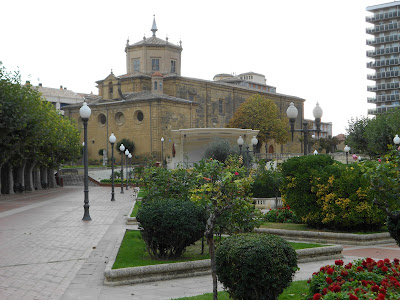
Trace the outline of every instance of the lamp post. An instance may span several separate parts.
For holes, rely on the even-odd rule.
[[[393,139],[393,141],[396,145],[397,147],[400,143],[400,138],[397,133]]]
[[[133,154],[129,153],[128,157],[129,159],[129,161],[130,171],[132,168],[132,159],[131,161],[132,157],[132,155]],[[128,180],[128,184],[130,184],[131,172],[131,171],[128,172],[129,175]]]
[[[294,129],[295,122],[298,115],[298,111],[293,102],[291,102],[286,112],[287,116],[288,116],[291,128],[292,138],[292,142],[293,140],[294,132],[302,132],[304,135],[304,155],[308,155],[308,133],[311,132],[317,132],[318,136],[319,135],[320,131],[321,120],[323,113],[323,112],[317,101],[316,107],[313,110],[313,114],[315,119],[316,127],[316,129],[308,129],[308,123],[307,121],[303,121],[303,128],[301,129]]]
[[[162,147],[161,151],[162,149],[161,154],[162,167],[164,167],[164,162],[163,147],[164,139],[162,136],[161,141],[162,146],[161,149]]]
[[[80,115],[83,122],[84,130],[84,145],[83,149],[84,153],[83,158],[84,156],[84,215],[82,220],[88,221],[92,219],[91,218],[89,212],[89,200],[88,179],[88,151],[87,146],[88,148],[87,137],[87,125],[89,118],[91,114],[91,110],[87,104],[85,101],[80,109]]]
[[[114,190],[114,145],[116,141],[116,138],[114,134],[112,133],[109,138],[109,141],[111,145],[112,155],[111,159],[112,161],[112,189],[111,196],[112,194],[111,201],[115,201]]]
[[[316,150],[314,150],[313,154],[316,155],[318,155],[318,151]]]
[[[123,186],[123,159],[125,147],[122,143],[119,148],[119,149],[121,153],[121,192],[119,193],[124,193]]]
[[[249,173],[249,153],[251,152],[255,154],[256,151],[255,148],[258,143],[258,138],[257,140],[256,136],[253,136],[251,142],[253,146],[253,150],[251,151],[249,150],[249,146],[246,146],[246,158],[245,162],[246,168],[246,174],[248,177]],[[238,147],[239,145],[240,154],[241,156],[242,148],[244,141],[243,139],[240,135],[237,141]]]
[[[344,150],[346,154],[346,164],[348,164],[348,158],[349,152],[351,149],[347,144],[344,148]]]
[[[126,159],[125,157],[126,167],[126,190],[128,190],[128,155],[130,154],[128,149],[126,149],[125,151]]]

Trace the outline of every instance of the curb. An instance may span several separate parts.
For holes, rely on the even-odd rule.
[[[118,240],[104,272],[104,285],[109,286],[127,285],[147,282],[167,280],[179,278],[184,278],[211,274],[211,263],[210,259],[194,261],[155,265],[117,269],[111,269],[114,263],[119,250],[119,247],[126,232],[121,232],[118,238]],[[342,253],[343,247],[339,245],[334,246],[330,246],[315,248],[296,250],[298,257],[298,263],[326,260],[327,259],[337,259],[343,257]]]
[[[126,224],[129,225],[138,225],[139,223],[136,219],[136,217],[130,217],[134,208],[136,202],[140,199],[137,197],[139,193],[139,189],[140,188],[136,187],[135,200],[133,203],[128,215],[126,219]],[[141,197],[140,200],[142,199]]]
[[[289,239],[297,241],[302,241],[320,243],[342,244],[347,245],[375,245],[382,244],[393,243],[396,241],[391,238],[389,232],[370,234],[364,234],[340,233],[322,232],[304,231],[290,230],[278,229],[260,228],[256,228],[253,232],[273,234]]]

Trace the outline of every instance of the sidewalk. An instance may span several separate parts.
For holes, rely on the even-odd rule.
[[[111,202],[111,189],[104,187],[89,187],[89,196],[91,221],[82,221],[83,211],[83,187],[66,187],[29,193],[0,197],[0,299],[61,299],[65,300],[80,299],[169,299],[212,292],[212,276],[206,276],[115,287],[103,286],[103,272],[119,234],[129,228],[136,228],[125,224],[125,217],[129,212],[133,202],[132,188],[121,195],[118,189],[115,194],[116,202]],[[344,252],[346,262],[362,257],[368,256],[378,259],[400,257],[400,249],[396,244],[373,246],[345,246]],[[323,265],[335,263],[333,260],[299,264],[300,270],[296,275],[295,280],[307,279]]]

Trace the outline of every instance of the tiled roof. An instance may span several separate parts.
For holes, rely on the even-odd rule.
[[[33,88],[35,88],[45,97],[58,97],[75,99],[82,100],[83,102],[83,97],[76,93],[70,90],[61,88],[59,89],[55,88],[51,88],[39,86],[37,86]]]
[[[160,46],[168,46],[175,47],[180,49],[181,47],[173,44],[161,39],[154,36],[151,37],[147,38],[145,38],[140,41],[128,46],[128,47],[137,46],[147,45]]]

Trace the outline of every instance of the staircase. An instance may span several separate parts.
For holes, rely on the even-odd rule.
[[[66,175],[62,175],[63,181],[63,185],[66,186],[84,186],[84,175],[70,174],[64,174]],[[91,181],[89,176],[89,183],[88,181],[89,186],[98,186],[95,182]]]

